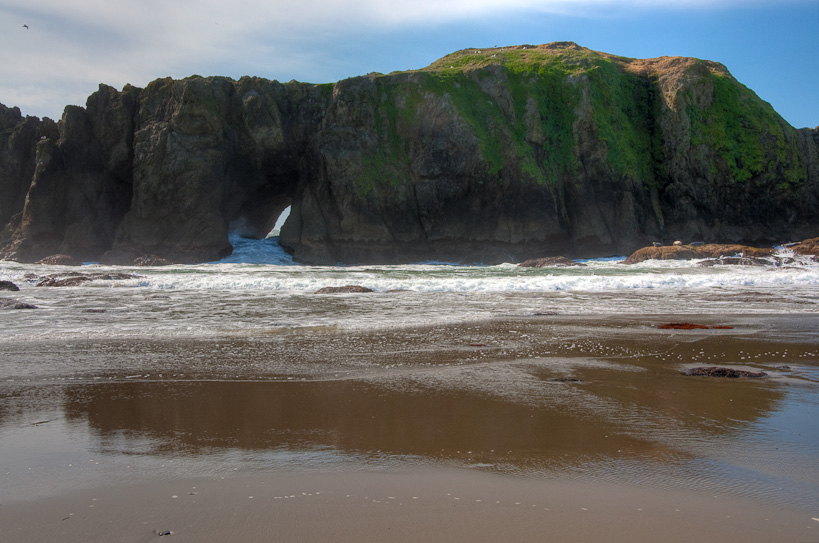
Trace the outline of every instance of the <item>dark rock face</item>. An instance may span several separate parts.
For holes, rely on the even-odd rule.
[[[6,256],[27,261],[36,261],[51,254],[62,253],[81,259],[94,259],[111,246],[115,229],[130,206],[133,122],[137,89],[126,87],[121,93],[110,87],[101,86],[88,100],[86,109],[68,105],[59,124],[46,121],[38,133],[43,133],[26,155],[18,154],[17,160],[34,156],[30,163],[24,159],[15,171],[30,173],[26,178],[16,181],[15,185],[27,187],[24,204],[14,209],[16,215],[7,234]],[[31,122],[28,118],[22,124]]]
[[[301,262],[327,264],[434,260],[490,263],[521,260],[531,254],[589,257],[629,253],[656,240],[693,239],[759,245],[814,236],[819,229],[819,142],[816,129],[795,130],[717,63],[683,58],[627,59],[561,43],[496,50],[455,52],[421,71],[357,77],[333,85],[287,84],[246,77],[236,81],[219,77],[156,80],[143,89],[127,86],[121,91],[102,85],[83,108],[68,106],[60,123],[21,116],[17,108],[0,108],[0,257],[32,262],[57,252],[105,263],[130,264],[145,254],[180,263],[215,260],[230,253],[228,231],[259,238],[267,234],[285,207],[293,205],[280,242]]]
[[[131,207],[118,229],[114,246],[127,246],[177,262],[194,262],[218,259],[231,253],[227,235],[229,228],[258,237],[264,237],[272,228],[278,215],[290,204],[301,165],[308,135],[315,131],[321,109],[313,111],[325,93],[322,87],[296,84],[283,85],[265,80],[245,78],[237,82],[222,78],[191,78],[180,81],[168,79],[155,81],[140,93],[134,129],[133,192]]]

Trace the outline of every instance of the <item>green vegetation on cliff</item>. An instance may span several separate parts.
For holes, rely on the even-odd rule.
[[[379,165],[399,167],[409,162],[406,134],[419,127],[430,107],[429,101],[444,98],[448,99],[471,130],[479,144],[490,176],[517,175],[531,182],[556,184],[561,174],[575,172],[576,164],[573,125],[583,91],[567,78],[583,69],[577,63],[565,63],[553,54],[523,55],[510,50],[508,63],[500,65],[488,55],[470,54],[455,54],[457,67],[443,69],[438,66],[448,62],[448,57],[422,71],[377,77],[376,125],[379,141],[378,159],[367,160],[368,167]],[[365,171],[361,184],[368,185],[374,176]]]
[[[427,89],[438,94],[449,93],[461,114],[473,128],[478,136],[492,176],[507,166],[514,168],[527,180],[542,184],[556,184],[562,174],[574,173],[577,167],[573,126],[583,93],[569,78],[587,69],[589,54],[584,50],[543,51],[527,46],[484,51],[468,50],[455,53],[441,59],[427,68]],[[506,98],[511,99],[511,108],[506,110],[501,106]]]
[[[647,186],[654,186],[653,165],[659,146],[654,134],[654,126],[657,106],[652,85],[648,79],[619,70],[611,59],[597,58],[595,62],[595,68],[589,71],[592,114],[598,131],[598,137],[607,143],[607,158],[612,170],[622,176],[637,179]]]
[[[524,181],[555,185],[562,176],[575,174],[577,170],[575,124],[582,112],[584,93],[588,92],[589,110],[597,131],[596,137],[605,142],[608,161],[613,172],[621,176],[637,179],[648,186],[654,184],[652,160],[658,147],[652,135],[656,101],[651,83],[646,79],[618,68],[613,57],[568,44],[557,44],[548,48],[521,47],[485,50],[464,50],[443,58],[421,71],[392,74],[393,81],[400,75],[411,75],[414,85],[404,83],[397,85],[384,79],[381,85],[387,98],[380,103],[379,116],[388,119],[388,147],[380,150],[388,162],[407,160],[407,150],[401,146],[399,134],[418,122],[424,111],[423,101],[435,97],[448,97],[479,142],[489,175],[501,178],[504,174],[518,176]]]
[[[735,182],[745,182],[762,177],[780,179],[779,188],[784,189],[803,184],[807,179],[807,169],[801,164],[799,151],[794,139],[786,137],[784,129],[785,123],[769,104],[761,100],[751,91],[728,75],[714,73],[711,77],[713,88],[713,103],[703,110],[690,105],[687,112],[691,121],[692,144],[713,149],[720,158]],[[719,165],[713,164],[715,174]]]
[[[692,157],[699,156],[698,163],[711,164],[711,178],[725,178],[733,182],[775,183],[782,190],[803,185],[808,177],[807,168],[800,161],[798,143],[776,111],[731,77],[722,65],[694,59],[665,58],[642,61],[592,51],[568,42],[543,45],[463,50],[446,56],[422,70],[371,76],[375,88],[371,98],[378,145],[363,157],[356,185],[367,194],[380,184],[394,185],[409,181],[419,160],[419,138],[453,138],[448,145],[457,147],[468,140],[479,145],[484,171],[473,171],[471,175],[485,176],[502,184],[508,181],[553,186],[575,180],[581,168],[588,173],[589,159],[594,160],[594,175],[622,184],[661,189],[682,172],[672,172],[666,160],[669,121],[690,140]],[[678,126],[672,111],[680,100],[691,124]],[[470,134],[450,132],[456,118],[466,126]],[[702,99],[702,88],[713,88],[713,98]]]

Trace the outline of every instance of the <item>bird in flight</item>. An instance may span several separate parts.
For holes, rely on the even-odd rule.
[[[30,29],[29,28],[27,24],[25,24],[22,26],[26,29]]]

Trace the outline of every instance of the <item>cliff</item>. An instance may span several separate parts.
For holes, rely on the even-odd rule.
[[[628,253],[653,241],[676,239],[761,245],[816,236],[819,224],[819,130],[794,129],[718,63],[687,58],[631,59],[591,51],[571,43],[459,51],[417,71],[366,75],[330,85],[286,84],[246,77],[236,81],[219,77],[156,80],[143,89],[127,86],[121,92],[102,84],[84,108],[68,106],[60,123],[21,116],[19,110],[0,107],[0,256],[29,262],[57,252],[84,259],[125,264],[145,253],[180,262],[208,261],[229,253],[228,231],[262,238],[289,204],[293,208],[280,240],[300,261],[314,263],[404,262],[423,260],[498,262],[550,255],[593,256]]]

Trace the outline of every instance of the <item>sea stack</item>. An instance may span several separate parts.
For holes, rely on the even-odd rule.
[[[19,109],[0,106],[0,206],[0,257],[29,263],[54,254],[68,254],[79,260],[129,264],[144,254],[174,262],[202,262],[231,253],[228,231],[263,238],[286,207],[292,211],[281,232],[281,242],[298,261],[317,264],[394,263],[428,260],[492,263],[547,256],[587,257],[628,254],[657,240],[690,240],[765,246],[784,240],[814,238],[819,230],[819,135],[815,129],[794,129],[719,63],[689,58],[632,59],[589,50],[568,41],[544,45],[460,50],[419,71],[372,74],[325,85],[275,82],[257,78],[194,77],[156,80],[144,88],[100,86],[84,107],[68,106],[60,122],[21,116]]]

